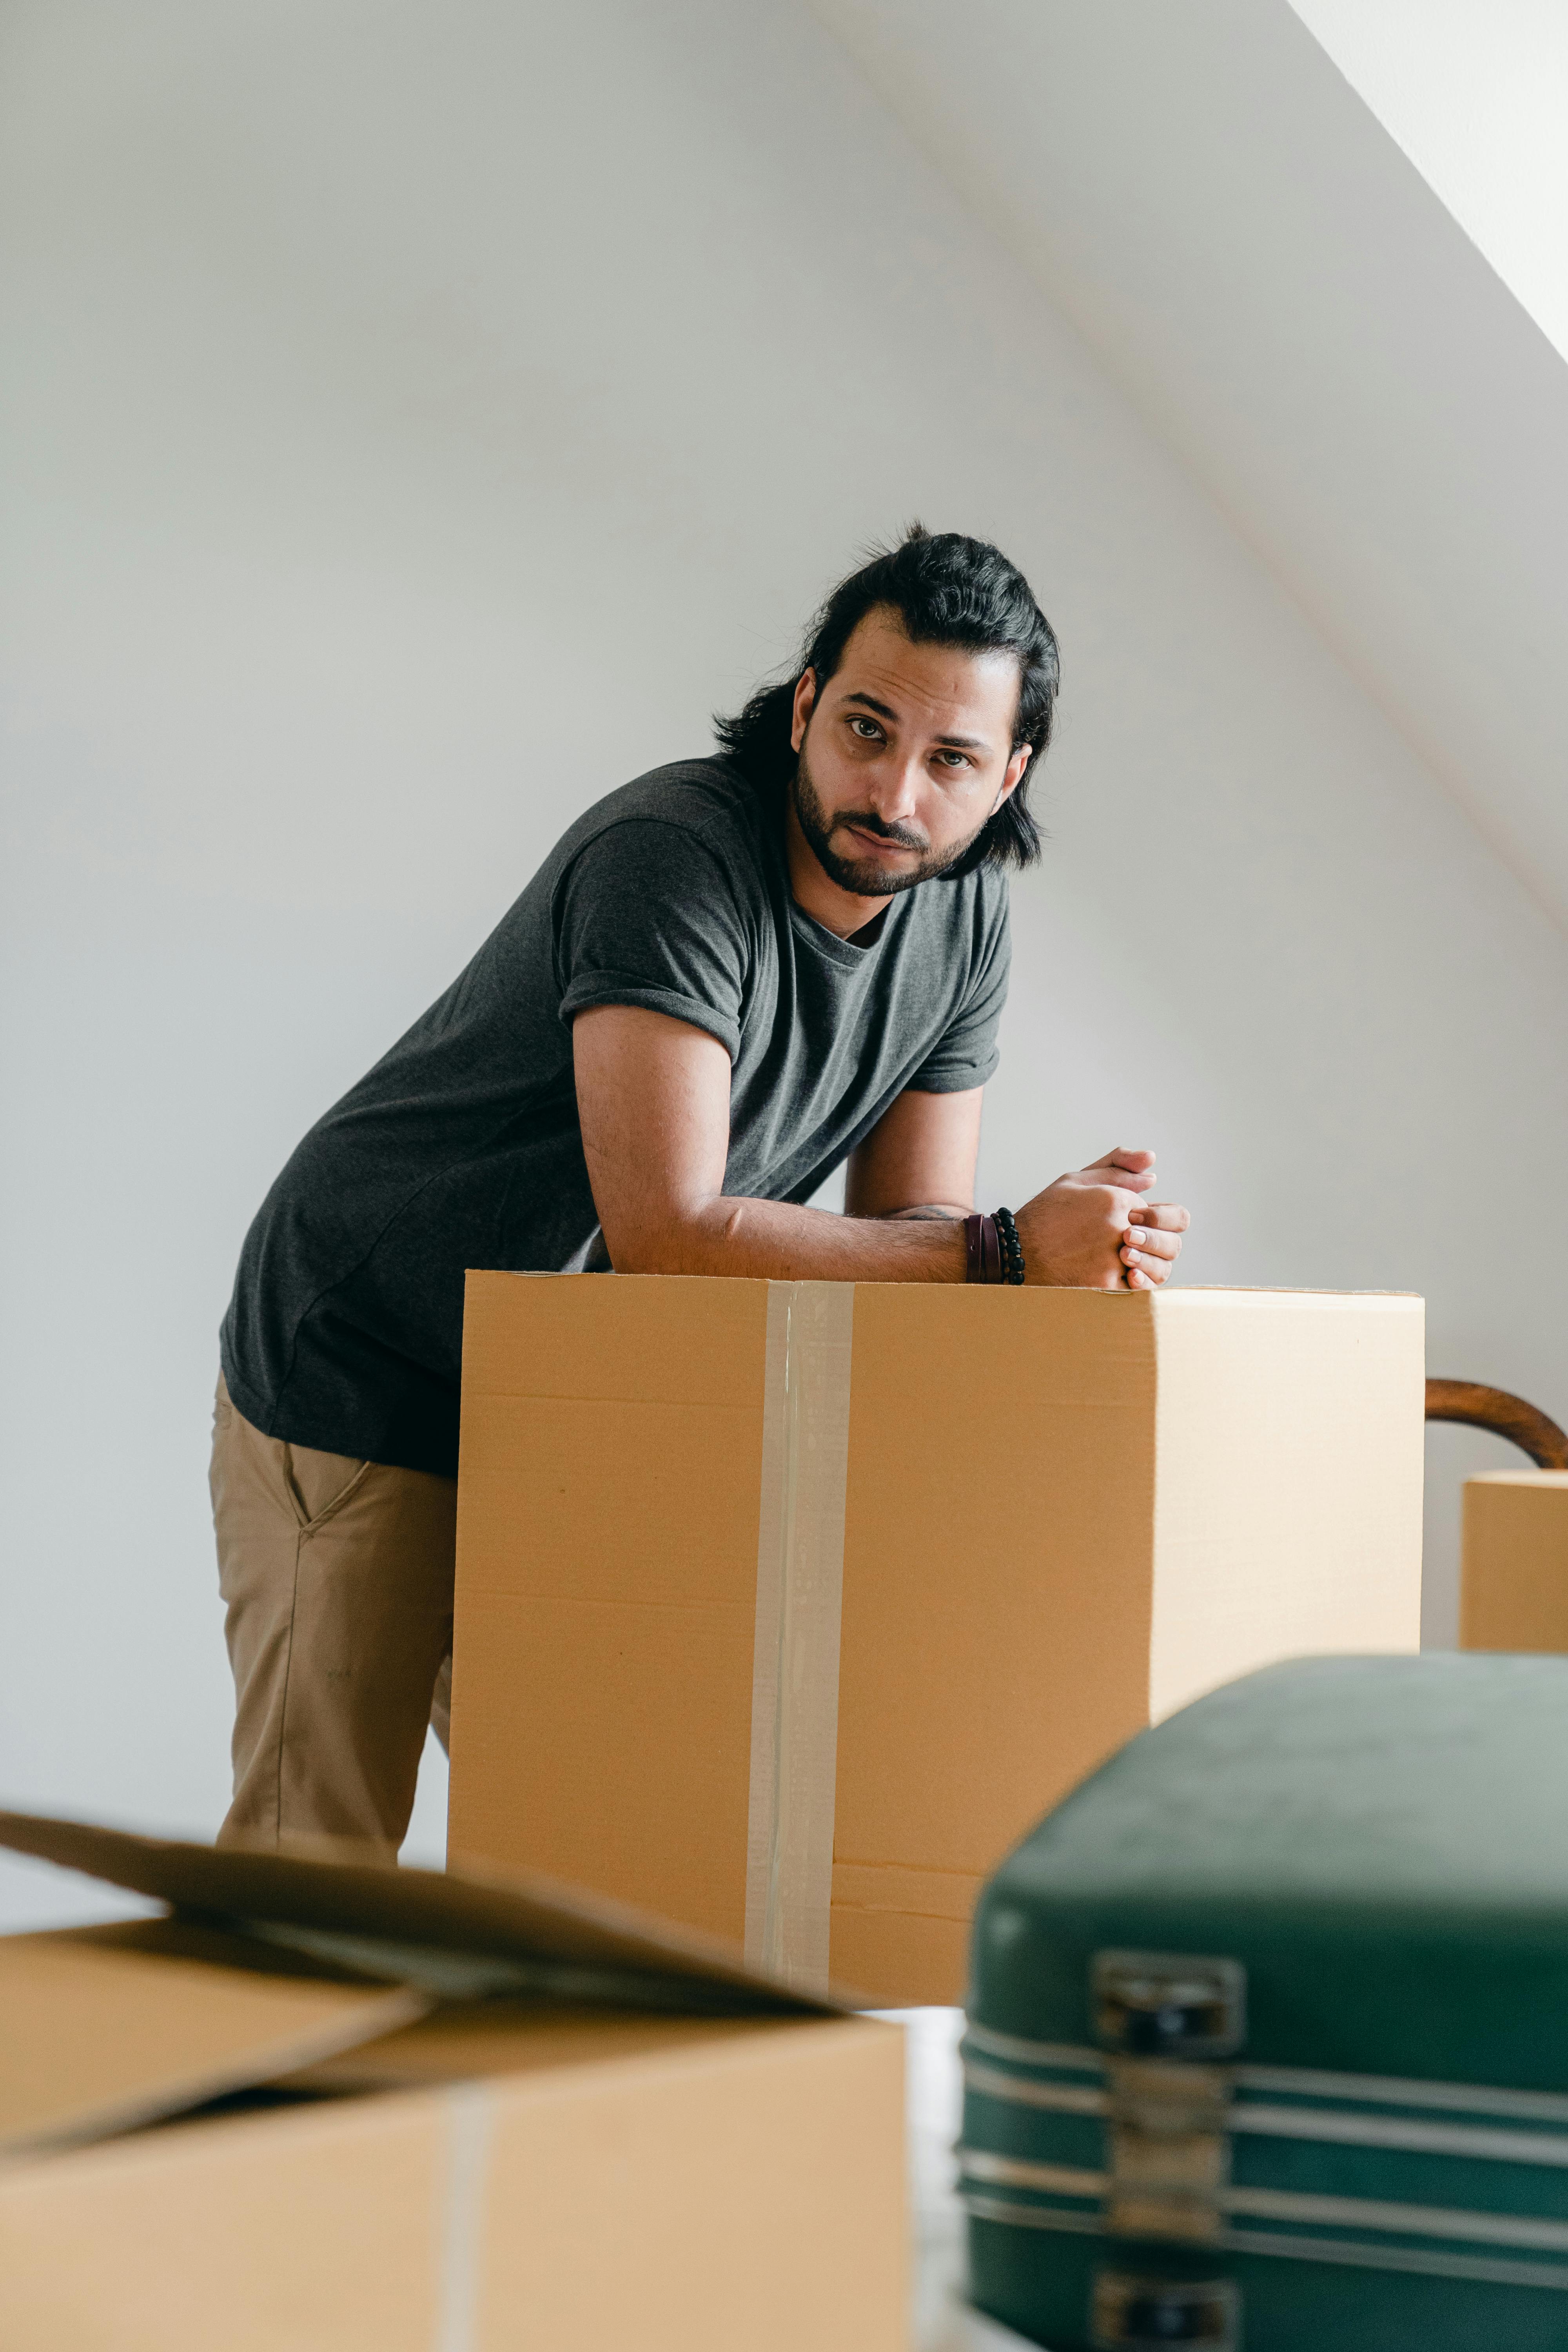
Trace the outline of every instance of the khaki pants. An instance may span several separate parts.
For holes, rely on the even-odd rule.
[[[457,1486],[455,1480],[320,1452],[262,1435],[235,1409],[220,1375],[216,1401],[211,1487],[226,1638],[237,1700],[233,1746],[234,1801],[218,1839],[322,1835],[365,1840],[395,1853],[407,1829],[427,1722],[446,1747],[449,1716]]]

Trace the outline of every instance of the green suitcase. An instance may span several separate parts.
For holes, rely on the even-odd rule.
[[[983,1895],[974,1927],[959,2176],[969,2218],[972,2296],[979,2307],[1056,2352],[1142,2352],[1176,2344],[1242,2352],[1562,2352],[1568,2344],[1568,1659],[1431,1655],[1310,1660],[1268,1669],[1219,1690],[1135,1739],[1068,1798],[1005,1863]]]

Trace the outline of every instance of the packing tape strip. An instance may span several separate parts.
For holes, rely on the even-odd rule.
[[[441,2252],[440,2280],[432,2352],[479,2352],[481,2320],[480,2294],[487,2179],[494,2119],[494,2096],[489,2088],[469,2083],[448,2090],[446,2095],[448,2134],[444,2210],[437,2231]]]
[[[853,1284],[774,1282],[769,1287],[752,1694],[745,1933],[745,1958],[806,1992],[825,1991],[828,1979],[842,1587],[854,1295]]]

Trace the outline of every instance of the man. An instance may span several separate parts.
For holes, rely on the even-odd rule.
[[[1057,643],[1023,576],[993,547],[918,528],[835,590],[792,677],[720,725],[721,755],[661,769],[611,794],[574,823],[452,988],[300,1144],[249,1231],[223,1332],[213,1467],[215,1520],[237,1703],[229,1834],[336,1833],[398,1846],[407,1825],[427,1719],[445,1742],[449,1691],[463,1274],[469,1266],[952,1283],[1003,1275],[1037,1283],[1150,1287],[1167,1277],[1188,1218],[1182,1208],[1140,1202],[1153,1182],[1152,1153],[1121,1150],[1043,1190],[1007,1223],[972,1216],[983,1086],[992,1073],[1008,970],[1006,868],[1038,856],[1026,782],[1049,741],[1058,676]],[[845,1216],[801,1205],[847,1161]]]

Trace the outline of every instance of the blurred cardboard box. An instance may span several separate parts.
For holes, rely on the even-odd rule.
[[[1148,1721],[1248,1669],[1301,1652],[1411,1651],[1418,1647],[1424,1408],[1423,1303],[1406,1296],[1187,1290],[1150,1293],[470,1273],[465,1338],[449,1843],[452,1853],[541,1869],[724,1937],[805,1989],[837,1979],[888,2006],[962,2000],[970,1910],[985,1876],[1051,1803]]]
[[[1489,1472],[1468,1479],[1463,1489],[1460,1645],[1465,1650],[1568,1654],[1568,1471]]]
[[[107,1927],[0,1938],[0,2344],[67,2352],[607,2352],[799,2351],[906,2352],[901,2036],[893,2027],[793,2000],[700,1940],[538,1884],[153,1843],[79,1825],[4,1815],[0,1841],[179,1906],[171,1916]]]

